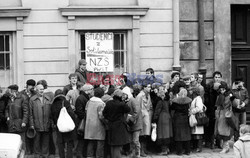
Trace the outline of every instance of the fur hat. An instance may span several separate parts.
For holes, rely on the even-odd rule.
[[[123,93],[121,89],[118,89],[114,91],[114,96],[122,97]]]
[[[90,90],[94,88],[93,86],[89,84],[87,84],[83,85],[80,89],[81,91],[85,91]]]
[[[99,88],[94,89],[94,96],[100,98],[104,95],[104,90],[102,88],[98,87]]]

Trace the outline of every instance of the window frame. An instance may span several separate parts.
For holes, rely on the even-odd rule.
[[[120,52],[120,53],[124,52],[123,67],[121,65],[120,68],[116,68],[119,69],[119,73],[117,74],[121,74],[122,72],[126,72],[128,71],[127,64],[128,57],[129,51],[128,46],[129,48],[128,41],[129,35],[127,30],[82,30],[77,32],[77,37],[76,41],[78,41],[77,44],[77,49],[78,55],[76,57],[76,61],[79,61],[81,58],[82,60],[81,55],[84,51],[81,50],[81,35],[85,34],[85,33],[106,32],[111,32],[115,34],[122,34],[124,35],[123,39],[124,45],[124,49],[114,50],[114,54],[116,52]],[[115,74],[116,65],[115,64],[115,54],[114,57],[114,71],[112,72],[101,72],[103,74]],[[120,62],[121,60],[121,55],[120,57]],[[96,72],[99,73],[101,73],[100,72]],[[86,57],[86,54],[85,55]]]
[[[7,36],[8,34],[9,38],[9,51],[5,51],[7,50],[0,51],[0,54],[5,54],[9,53],[9,68],[6,68],[6,64],[5,62],[4,69],[1,69],[0,67],[0,71],[4,71],[9,70],[11,71],[13,68],[13,61],[12,63],[13,59],[13,53],[14,55],[13,50],[13,33],[9,32],[6,32],[0,31],[0,36]],[[5,40],[4,42],[4,48],[5,46]]]

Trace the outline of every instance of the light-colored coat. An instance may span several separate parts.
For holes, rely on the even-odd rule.
[[[234,148],[235,158],[250,158],[250,133],[246,133],[248,134],[245,134],[239,138],[239,140],[234,144]]]
[[[105,140],[105,127],[100,118],[102,117],[102,112],[105,106],[105,104],[101,99],[96,97],[92,97],[88,102],[85,109],[86,109],[87,113],[85,128],[85,134],[84,138],[86,139],[93,140]]]
[[[151,135],[151,122],[153,113],[153,109],[151,99],[149,93],[147,98],[146,95],[144,91],[142,91],[137,95],[136,100],[138,101],[141,108],[142,116],[142,130],[140,134],[141,135]]]
[[[200,96],[196,96],[198,97],[195,97],[191,103],[190,109],[191,113],[195,115],[196,113],[203,112],[203,109],[204,105],[201,97]],[[202,126],[196,126],[192,128],[192,134],[204,134],[204,127]]]

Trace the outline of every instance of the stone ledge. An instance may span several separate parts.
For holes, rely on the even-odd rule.
[[[31,10],[30,8],[16,7],[0,7],[0,17],[27,17],[29,14]]]

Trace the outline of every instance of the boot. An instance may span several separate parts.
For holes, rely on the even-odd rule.
[[[140,156],[143,157],[147,157],[147,154],[145,152],[146,148],[146,144],[143,140],[141,143],[141,149]]]
[[[196,140],[198,141],[197,144],[197,148],[196,152],[201,152],[202,150],[202,139],[198,139],[200,140]]]
[[[223,144],[223,148],[221,152],[220,153],[220,154],[224,154],[229,152],[230,148],[229,146],[229,142],[228,141],[224,141]]]
[[[168,150],[167,146],[163,145],[161,147],[161,151],[160,155],[168,155]]]

